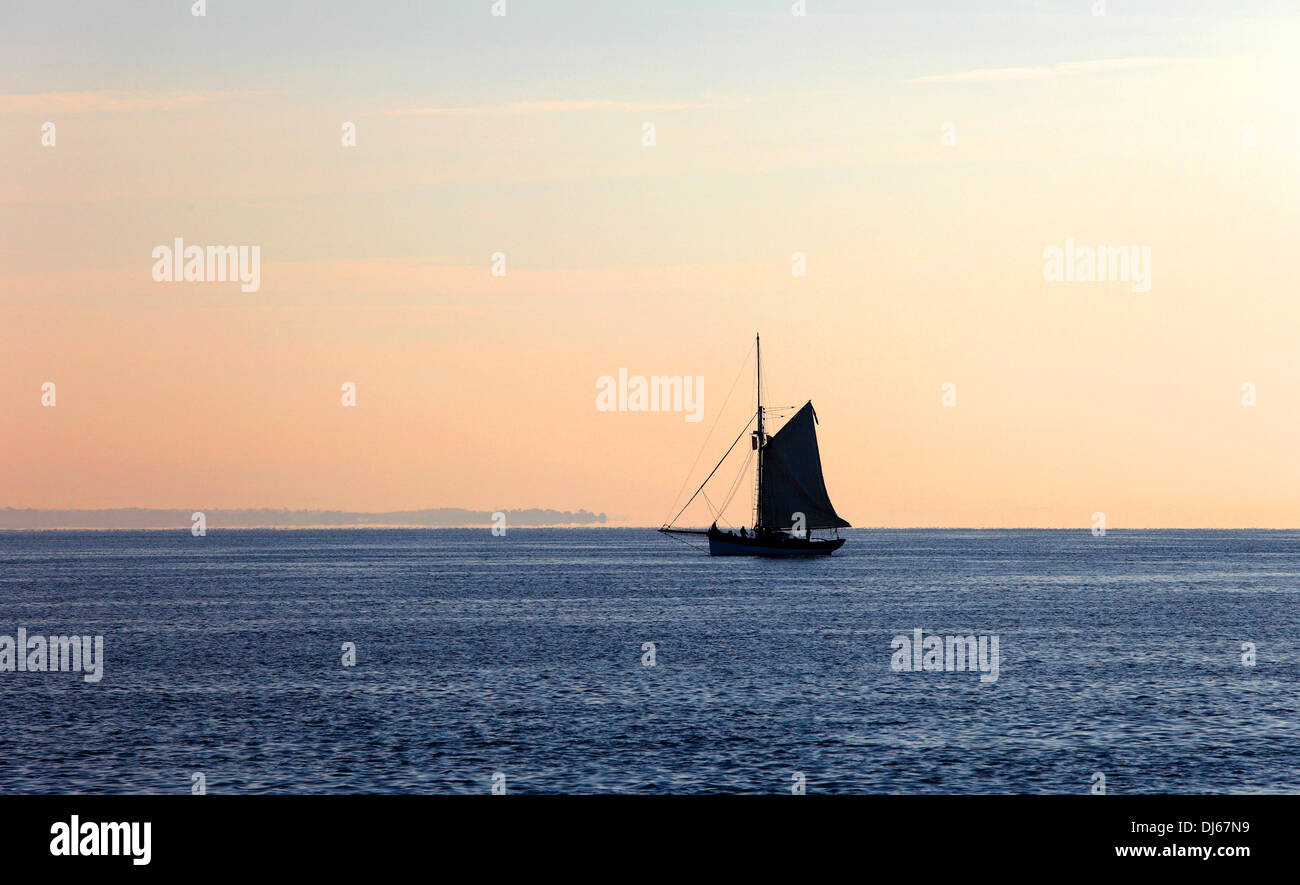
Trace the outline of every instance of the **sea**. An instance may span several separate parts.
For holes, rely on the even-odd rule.
[[[581,793],[691,794],[1292,793],[1300,791],[1300,531],[1250,531],[847,530],[848,543],[835,556],[801,559],[712,558],[693,541],[632,528],[515,529],[499,537],[482,530],[369,529],[279,530],[0,532],[0,636],[103,636],[102,678],[48,671],[0,669],[0,793]],[[920,635],[997,640],[998,670],[917,668],[905,645]]]

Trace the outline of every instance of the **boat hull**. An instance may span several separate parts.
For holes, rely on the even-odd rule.
[[[746,538],[733,535],[709,534],[708,539],[710,556],[746,556],[779,557],[830,555],[844,544],[845,539],[840,538],[816,540],[792,538],[787,537],[776,540],[768,538]]]

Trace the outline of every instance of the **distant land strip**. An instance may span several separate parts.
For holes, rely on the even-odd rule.
[[[224,528],[286,528],[411,527],[446,528],[487,526],[493,523],[493,511],[479,511],[457,508],[444,508],[380,512],[360,512],[329,510],[247,508],[247,509],[202,509],[208,530]],[[0,512],[0,529],[190,529],[197,510],[134,508],[60,510],[2,508]],[[606,513],[592,513],[586,510],[566,511],[533,508],[513,510],[503,509],[508,527],[593,525],[606,523]]]

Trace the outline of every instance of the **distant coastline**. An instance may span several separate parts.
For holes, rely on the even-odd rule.
[[[330,510],[257,508],[219,509],[202,509],[208,529],[229,528],[467,528],[493,525],[493,512],[453,508],[376,512]],[[195,510],[148,508],[76,509],[63,510],[0,508],[0,530],[83,529],[190,529]],[[508,527],[585,526],[606,524],[606,514],[584,510],[570,511],[530,508],[513,510],[502,508]]]

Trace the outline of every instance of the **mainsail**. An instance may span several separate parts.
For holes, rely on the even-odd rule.
[[[775,434],[764,444],[761,481],[762,495],[760,523],[766,529],[789,529],[795,524],[795,513],[803,513],[805,529],[825,529],[849,527],[849,523],[836,513],[829,499],[823,475],[815,428],[815,414],[810,400]]]

